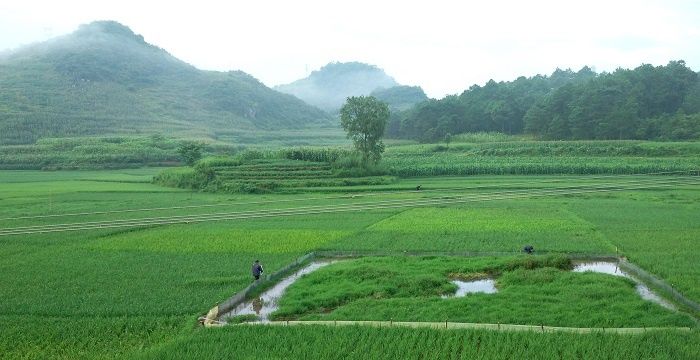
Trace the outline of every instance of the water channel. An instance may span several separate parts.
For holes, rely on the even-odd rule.
[[[602,261],[594,261],[592,262],[574,262],[574,272],[593,272],[606,274],[628,278],[636,283],[636,292],[644,299],[658,304],[670,310],[678,310],[675,306],[662,298],[651,290],[638,279],[622,270],[616,262]]]
[[[324,262],[314,262],[286,277],[272,287],[266,290],[258,297],[252,300],[241,303],[235,308],[221,317],[224,322],[228,318],[241,315],[256,315],[260,319],[257,321],[265,322],[269,321],[269,315],[278,309],[278,304],[279,300],[289,286],[301,277],[317,270],[334,262],[335,261],[328,261]]]

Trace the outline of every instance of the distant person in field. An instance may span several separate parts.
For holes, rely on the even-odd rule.
[[[255,260],[255,261],[252,266],[252,274],[255,280],[259,280],[259,279],[263,272],[263,268],[259,261],[260,260]]]

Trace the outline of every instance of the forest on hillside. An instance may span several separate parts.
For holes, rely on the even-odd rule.
[[[549,76],[520,77],[510,82],[490,81],[483,86],[474,85],[460,95],[448,96],[442,99],[423,102],[408,110],[394,114],[387,127],[387,137],[434,141],[444,139],[447,135],[467,132],[494,131],[510,134],[530,134],[542,139],[633,139],[684,140],[700,138],[700,78],[682,61],[670,61],[666,66],[642,65],[632,70],[619,69],[611,73],[597,74],[587,66],[578,71],[558,69]]]

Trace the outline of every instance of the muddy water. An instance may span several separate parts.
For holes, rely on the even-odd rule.
[[[495,286],[495,281],[492,279],[484,279],[480,280],[467,281],[455,280],[450,281],[459,287],[454,295],[443,295],[442,298],[463,297],[471,293],[485,293],[489,294],[496,293],[497,289]]]
[[[636,278],[620,269],[617,263],[613,262],[605,262],[599,261],[597,262],[588,262],[574,263],[575,266],[573,270],[575,272],[584,272],[588,271],[624,277],[631,279],[636,283],[636,291],[640,296],[642,298],[646,300],[651,301],[671,310],[677,310],[675,306],[662,298],[656,294],[650,289]]]
[[[314,262],[285,278],[271,288],[265,291],[258,297],[252,300],[240,304],[236,308],[220,317],[224,321],[228,318],[240,315],[257,315],[260,321],[264,322],[269,321],[269,315],[278,309],[278,302],[288,287],[301,277],[318,269],[334,262],[330,261],[328,262]]]

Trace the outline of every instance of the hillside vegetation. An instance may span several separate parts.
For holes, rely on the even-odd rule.
[[[427,96],[420,86],[395,86],[390,88],[380,88],[373,91],[370,95],[388,104],[391,111],[393,112],[406,110],[421,102],[429,100]]]
[[[178,135],[214,138],[235,130],[244,131],[294,129],[309,127],[330,126],[330,119],[325,113],[293,97],[270,89],[251,76],[240,71],[219,72],[199,70],[175,58],[164,50],[145,42],[143,38],[121,24],[110,21],[101,21],[84,25],[71,34],[21,48],[0,57],[0,144],[29,144],[40,138],[97,135],[150,134],[160,132]]]
[[[474,85],[460,95],[449,96],[442,99],[422,103],[394,118],[388,128],[387,136],[428,141],[442,139],[448,134],[483,131],[496,131],[508,134],[530,134],[542,139],[652,139],[675,140],[696,139],[700,137],[700,81],[697,73],[688,68],[683,61],[671,61],[665,66],[642,65],[633,70],[619,69],[612,73],[597,74],[587,67],[575,72],[568,70],[557,70],[550,76],[521,77],[511,82],[490,81],[483,86]]]

